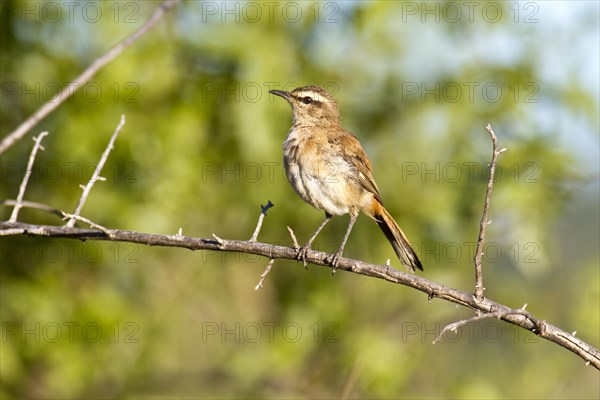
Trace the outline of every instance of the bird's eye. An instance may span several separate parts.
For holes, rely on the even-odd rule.
[[[310,96],[304,96],[302,100],[304,104],[311,104],[313,100]]]

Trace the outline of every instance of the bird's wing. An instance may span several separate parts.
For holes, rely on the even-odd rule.
[[[340,150],[345,160],[351,164],[358,171],[358,182],[368,191],[374,194],[377,199],[381,202],[379,191],[371,172],[372,168],[371,164],[365,152],[357,138],[350,133],[343,130],[338,137],[340,146]]]

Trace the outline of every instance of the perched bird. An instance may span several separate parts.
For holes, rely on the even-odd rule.
[[[423,270],[422,264],[401,229],[383,205],[379,191],[371,172],[371,164],[358,139],[342,127],[337,101],[323,88],[316,86],[305,86],[291,91],[271,90],[270,93],[284,98],[291,105],[293,113],[293,123],[283,144],[284,166],[288,180],[295,191],[302,199],[316,208],[325,212],[325,219],[305,245],[299,250],[298,258],[305,261],[307,251],[318,234],[334,215],[350,214],[350,221],[340,247],[329,262],[334,272],[353,226],[360,211],[374,219],[389,241],[403,265],[413,271],[417,269]]]

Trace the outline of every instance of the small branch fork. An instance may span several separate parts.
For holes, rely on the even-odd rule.
[[[497,157],[503,152],[507,150],[507,148],[497,149],[497,138],[490,124],[487,124],[486,129],[492,141],[492,159],[490,165],[490,172],[486,192],[476,249],[474,257],[475,273],[475,290],[474,299],[477,303],[485,300],[483,293],[485,289],[483,285],[482,265],[483,247],[485,242],[486,228],[492,221],[488,219],[489,210],[497,160]],[[482,319],[493,318],[502,318],[507,316],[524,315],[526,304],[520,310],[508,310],[483,313],[481,310],[477,310],[477,315],[471,318],[465,319],[446,325],[433,342],[434,344],[438,342],[444,334],[448,331],[456,332],[457,328],[466,324],[472,322]]]
[[[185,248],[193,250],[210,250],[253,254],[267,257],[269,261],[254,290],[261,288],[276,259],[296,260],[299,246],[292,229],[287,228],[295,247],[277,246],[256,241],[267,211],[273,204],[269,201],[266,206],[261,206],[261,214],[251,239],[247,241],[227,240],[214,235],[212,239],[196,238],[183,236],[181,230],[175,235],[163,235],[113,229],[108,229],[81,216],[77,213],[69,214],[38,203],[22,201],[27,181],[25,177],[17,201],[5,200],[1,204],[40,209],[59,215],[70,222],[76,220],[88,224],[91,228],[79,228],[66,224],[62,226],[34,225],[16,222],[16,217],[6,222],[0,220],[0,236],[11,236],[20,235],[69,238],[84,240],[114,241],[159,246]],[[525,310],[525,306],[519,309],[513,309],[482,296],[483,285],[479,296],[434,282],[419,276],[397,270],[389,265],[378,265],[341,257],[336,268],[352,273],[376,278],[413,288],[426,294],[430,303],[434,297],[470,308],[478,312],[476,316],[447,325],[434,342],[438,341],[448,331],[455,331],[458,327],[474,321],[486,318],[497,318],[530,331],[580,356],[586,363],[600,370],[600,351],[575,336],[575,332],[569,333],[538,318]],[[493,172],[497,156],[506,149],[496,150],[496,138],[489,124],[487,129],[495,146],[479,238],[482,247],[485,236],[485,228],[488,224],[487,213],[493,180]],[[306,254],[305,261],[324,267],[331,268],[329,261],[330,254],[309,249]],[[102,157],[101,164],[105,161],[117,135],[125,121],[123,117]],[[481,284],[481,260],[482,250],[479,246],[475,259],[479,282]],[[101,167],[96,170],[88,186],[90,192],[92,181],[99,180]],[[41,137],[37,137],[35,146],[40,147]],[[81,204],[80,210],[86,198],[82,195]],[[32,150],[30,165],[35,155]]]
[[[479,314],[473,317],[455,322],[447,325],[442,329],[436,338],[431,342],[434,344],[438,343],[445,333],[449,331],[456,333],[458,328],[469,323],[484,319],[496,318],[499,319],[503,316],[508,314],[505,312],[499,312],[497,311],[484,314]],[[513,315],[522,315],[528,317],[525,313],[525,309],[528,304],[524,304],[516,313],[510,313]]]
[[[493,153],[490,165],[490,171],[485,198],[478,239],[474,258],[476,283],[475,284],[475,296],[478,301],[482,301],[484,297],[483,293],[485,289],[483,285],[482,266],[483,247],[485,240],[486,228],[492,221],[488,219],[488,213],[490,205],[492,191],[497,160],[497,156],[508,149],[504,148],[497,150],[497,138],[490,124],[487,124],[486,129],[491,138],[493,147]]]

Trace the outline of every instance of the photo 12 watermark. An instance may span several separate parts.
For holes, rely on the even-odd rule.
[[[401,343],[417,342],[422,343],[431,343],[440,337],[439,343],[471,343],[478,342],[497,343],[502,340],[506,340],[516,343],[537,343],[540,339],[533,333],[525,330],[517,326],[499,323],[495,321],[475,321],[467,323],[456,328],[456,330],[447,330],[442,334],[444,326],[441,322],[430,322],[402,321],[398,330]]]
[[[442,103],[452,103],[465,102],[470,104],[483,102],[493,104],[503,101],[508,101],[516,103],[534,104],[539,102],[538,94],[540,90],[539,85],[535,82],[519,82],[503,83],[491,81],[474,81],[452,82],[412,82],[406,81],[401,83],[402,99],[403,102]]]
[[[102,244],[92,241],[81,242],[65,241],[59,242],[47,242],[42,245],[14,246],[14,244],[3,242],[0,245],[3,260],[13,262],[22,265],[28,265],[44,263],[54,264],[55,263],[82,263],[93,264],[103,261],[115,263],[136,264],[140,262],[139,255],[139,245],[134,243],[107,242]]]
[[[490,164],[473,161],[457,162],[435,162],[431,163],[423,162],[412,162],[408,161],[400,163],[400,181],[403,183],[412,182],[429,183],[444,183],[473,182],[488,181],[490,173]],[[515,162],[511,165],[505,166],[496,165],[494,176],[494,183],[503,180],[507,180],[517,183],[530,184],[539,183],[540,166],[536,162],[530,161],[524,161],[522,162]]]
[[[416,251],[423,263],[443,263],[452,264],[463,263],[466,265],[472,261],[474,256],[477,245],[477,241],[469,242],[436,242],[412,243]],[[504,260],[509,261],[515,264],[539,264],[540,246],[537,242],[532,241],[524,242],[514,242],[506,244],[490,241],[486,241],[483,247],[482,261],[491,264],[499,263]]]
[[[539,13],[540,7],[537,2],[504,2],[482,1],[401,1],[402,23],[418,22],[423,23],[474,23],[478,22],[493,23],[497,23],[505,20],[509,20],[515,23],[531,24],[539,22]]]
[[[30,182],[36,182],[81,184],[87,182],[91,179],[98,164],[97,162],[84,162],[70,161],[52,162],[37,162],[33,164],[30,170]],[[121,182],[129,184],[139,183],[140,179],[140,169],[139,164],[132,162],[119,163],[115,162],[109,162],[103,169],[102,175],[108,180],[116,183]],[[0,178],[3,183],[20,183],[27,170],[27,164],[25,159],[19,162],[8,161],[6,162],[0,162]]]
[[[208,321],[202,322],[200,335],[202,343],[252,343],[263,342],[272,343],[278,341],[283,341],[289,343],[297,343],[303,340],[309,340],[315,343],[339,343],[340,326],[334,322],[315,322],[311,324],[295,322],[268,322],[264,321],[260,322],[224,322]]]
[[[52,321],[46,322],[2,322],[2,342],[39,343],[93,343],[106,342],[136,344],[140,342],[139,336],[140,328],[138,324],[130,321],[122,322],[116,322],[110,325],[103,324],[93,321],[82,322],[72,321],[64,321],[60,322]]]
[[[1,85],[2,91],[2,95],[1,99],[2,103],[12,102],[41,104],[42,103],[57,103],[68,102],[66,103],[84,102],[94,104],[104,100],[116,103],[132,104],[139,103],[139,96],[140,88],[137,82],[130,81],[126,82],[120,82],[102,83],[94,81],[89,81],[81,83],[76,81],[72,82],[29,82],[3,81]]]
[[[315,23],[331,24],[340,22],[340,3],[331,1],[326,2],[316,1],[222,1],[200,1],[202,23],[271,23],[275,22],[296,23],[303,21],[309,21]]]
[[[16,15],[19,21],[25,23],[79,23],[83,22],[92,24],[96,24],[103,20],[111,21],[115,23],[136,24],[140,23],[140,3],[136,1],[75,1],[71,0],[57,1],[50,1],[41,0],[37,1],[22,1],[16,2],[9,10]]]

